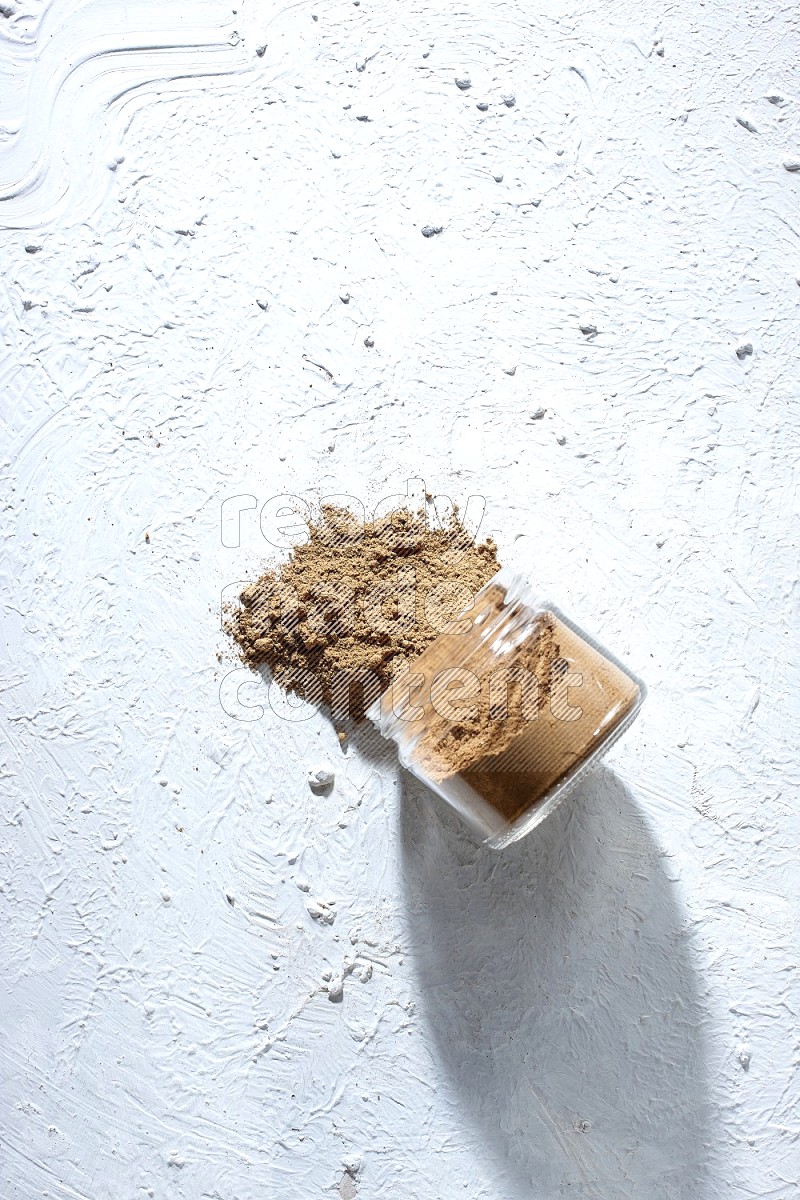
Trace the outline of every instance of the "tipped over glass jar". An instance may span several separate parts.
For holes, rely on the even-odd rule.
[[[504,567],[491,578],[466,609],[427,647],[366,711],[380,733],[396,742],[401,763],[455,808],[484,843],[497,850],[521,838],[544,820],[635,719],[647,692],[644,683],[548,601],[537,595],[522,576]]]

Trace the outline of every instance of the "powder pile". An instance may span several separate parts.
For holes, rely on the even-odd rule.
[[[337,724],[349,718],[360,724],[370,703],[387,688],[394,674],[435,640],[451,619],[470,605],[476,592],[500,569],[492,538],[476,544],[462,524],[456,508],[445,527],[430,527],[424,511],[399,510],[365,523],[346,509],[323,504],[319,517],[310,522],[307,541],[294,547],[287,562],[267,572],[241,592],[241,605],[228,618],[226,629],[236,641],[243,661],[254,670],[266,666],[283,689],[329,707]]]

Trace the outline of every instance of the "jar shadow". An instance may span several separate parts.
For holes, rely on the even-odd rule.
[[[707,1079],[703,1010],[687,924],[661,853],[630,793],[610,769],[602,766],[531,835],[500,853],[477,847],[454,813],[405,770],[400,825],[408,930],[423,1014],[468,1126],[492,1150],[498,1194],[510,1200],[569,1195],[594,1200],[625,1196],[654,1200],[698,1200],[706,1171]]]

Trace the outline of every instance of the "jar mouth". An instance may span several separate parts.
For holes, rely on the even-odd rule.
[[[510,654],[531,634],[532,624],[524,618],[526,610],[530,610],[530,618],[537,621],[542,612],[548,611],[549,607],[537,594],[522,575],[508,567],[502,567],[479,588],[469,604],[462,609],[420,655],[410,661],[407,667],[413,672],[413,663],[429,652],[434,652],[441,639],[452,635],[466,618],[470,620],[467,632],[475,628],[482,637],[490,637],[489,649],[496,654]],[[409,720],[398,714],[390,704],[387,712],[384,701],[393,691],[394,681],[365,709],[365,714],[381,735],[409,745],[409,737],[402,737],[401,731],[408,733]],[[458,656],[458,666],[466,668],[480,651],[480,645],[475,645],[464,654]],[[498,611],[492,613],[487,605],[480,605],[498,591],[502,593]],[[410,698],[404,711],[414,705]]]

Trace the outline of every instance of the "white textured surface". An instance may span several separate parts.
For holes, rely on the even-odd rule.
[[[4,1],[0,20],[3,399],[2,698],[2,1194],[14,1200],[283,1197],[652,1200],[796,1196],[800,1177],[798,989],[797,347],[800,258],[800,38],[789,5],[645,4],[415,6],[384,2],[247,6]],[[253,572],[266,551],[254,510],[243,512],[241,546],[221,545],[220,507],[228,496],[353,493],[370,506],[414,477],[455,500],[481,494],[504,562],[525,572],[647,679],[651,695],[640,721],[596,779],[536,835],[500,856],[476,852],[449,814],[365,742],[343,756],[322,719],[234,721],[220,706],[220,592]],[[306,772],[329,760],[335,786],[314,796]]]

